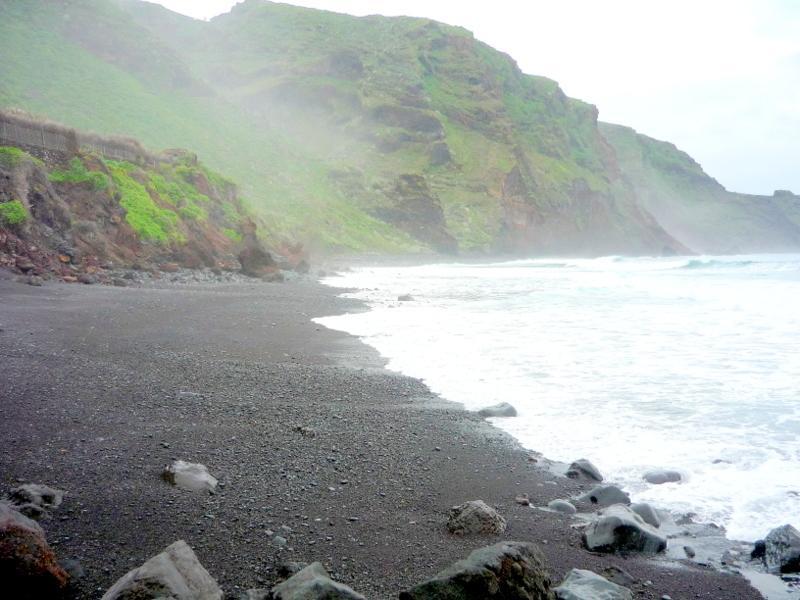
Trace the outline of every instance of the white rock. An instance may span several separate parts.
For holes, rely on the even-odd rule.
[[[572,569],[566,578],[559,587],[553,588],[558,600],[632,600],[632,594],[629,589],[609,581],[592,571],[577,569]]]
[[[170,465],[166,466],[162,475],[165,480],[180,488],[196,492],[205,491],[213,492],[218,484],[217,479],[212,476],[205,465],[197,463],[191,463],[180,460],[178,460]]]

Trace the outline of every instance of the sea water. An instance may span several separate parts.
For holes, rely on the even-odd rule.
[[[800,528],[800,254],[723,257],[540,259],[488,264],[433,264],[424,266],[359,268],[324,280],[329,285],[350,288],[346,295],[367,301],[370,311],[316,319],[325,326],[357,335],[388,359],[388,368],[423,380],[433,391],[472,410],[503,401],[516,406],[519,417],[492,420],[526,446],[560,462],[589,457],[608,479],[622,485],[635,499],[725,526],[729,538],[752,542],[786,522]],[[682,482],[651,486],[642,479],[644,472],[658,467],[680,471]],[[397,301],[402,294],[412,294],[412,301]]]

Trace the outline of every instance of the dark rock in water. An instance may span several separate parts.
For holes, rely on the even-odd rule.
[[[581,478],[599,482],[603,481],[603,478],[596,466],[586,459],[579,459],[572,463],[566,472],[566,476],[572,479],[581,479]]]
[[[58,563],[46,540],[42,528],[36,523],[16,510],[8,504],[0,502],[0,582],[1,592],[9,598],[20,599],[28,598],[33,599],[57,597],[68,581],[68,575]]]
[[[457,562],[429,580],[402,592],[399,600],[461,600],[484,599],[511,600],[549,600],[553,597],[550,588],[550,576],[544,565],[544,559],[537,547],[530,543],[518,542],[503,542],[473,551],[468,558]]]
[[[766,544],[764,540],[759,540],[754,543],[754,548],[751,553],[751,559],[765,558],[766,550]]]
[[[644,503],[636,503],[631,505],[631,509],[643,519],[647,523],[655,528],[659,528],[661,524],[661,520],[656,511],[650,504]]]
[[[685,545],[683,548],[685,554],[686,554],[687,558],[693,558],[696,556],[696,552],[691,546]]]
[[[497,511],[480,500],[475,500],[451,508],[447,524],[448,530],[452,533],[460,535],[483,534],[502,534],[506,528],[506,521]]]
[[[182,539],[169,546],[161,553],[153,557],[140,566],[130,571],[122,577],[103,595],[101,600],[157,600],[171,598],[178,600],[222,600],[223,594],[217,583],[200,563],[193,551]]]
[[[398,296],[397,300],[402,302],[413,301],[414,299],[412,295],[410,294],[403,294]]]
[[[552,501],[548,503],[548,507],[552,510],[566,514],[575,514],[577,511],[576,507],[571,503],[569,501],[557,499]]]
[[[764,562],[768,570],[773,573],[800,573],[800,532],[791,525],[786,524],[769,532],[764,541],[765,546],[764,557]]]
[[[608,507],[601,512],[599,517],[586,528],[583,535],[584,544],[588,550],[603,552],[633,552],[656,553],[665,550],[667,546],[667,539],[654,528],[646,523],[634,512],[627,506],[619,504]]]
[[[650,471],[644,474],[643,478],[649,483],[657,485],[673,482],[678,482],[682,480],[682,477],[680,473],[676,471],[666,470],[653,470],[655,471]]]
[[[271,591],[272,598],[276,600],[365,600],[364,597],[345,585],[331,580],[328,574],[319,562],[315,562],[301,570],[285,581],[273,587]]]
[[[616,504],[621,504],[630,505],[631,501],[628,494],[616,486],[612,485],[601,485],[594,488],[588,492],[578,496],[577,500],[582,503],[601,506],[610,506]]]
[[[516,409],[511,404],[504,402],[484,408],[478,411],[479,415],[486,418],[495,417],[516,417],[517,413]]]
[[[631,591],[625,587],[618,585],[591,571],[579,569],[572,569],[562,583],[554,589],[557,600],[632,600],[633,596]]]

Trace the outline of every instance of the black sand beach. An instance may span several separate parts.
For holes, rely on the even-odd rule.
[[[508,529],[501,538],[539,543],[556,582],[572,567],[601,571],[616,564],[637,579],[632,588],[636,598],[747,600],[761,597],[744,579],[681,562],[591,554],[581,548],[580,535],[565,516],[515,504],[515,496],[526,492],[535,506],[574,494],[581,484],[549,474],[509,437],[472,414],[431,394],[421,382],[383,370],[381,358],[356,339],[315,325],[310,318],[359,308],[357,304],[334,297],[336,292],[311,282],[129,288],[51,284],[38,288],[0,280],[0,493],[21,482],[40,482],[68,491],[63,505],[42,524],[60,559],[78,559],[87,574],[72,585],[75,598],[98,598],[119,577],[178,539],[185,539],[231,598],[244,589],[270,585],[277,565],[285,561],[322,561],[334,577],[370,598],[396,598],[399,590],[421,581],[477,548],[499,540],[495,537],[454,537],[444,527],[449,506],[481,498],[508,518]],[[175,458],[204,463],[222,484],[215,495],[194,494],[171,487],[159,478],[163,466]]]

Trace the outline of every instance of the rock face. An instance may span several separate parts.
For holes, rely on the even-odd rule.
[[[516,542],[503,542],[473,551],[468,558],[457,562],[431,579],[400,593],[400,600],[465,600],[478,598],[504,600],[550,600],[552,597],[549,574],[544,565],[543,558],[537,547],[530,543]]]
[[[602,506],[610,506],[616,504],[622,504],[629,505],[631,502],[629,495],[616,486],[610,485],[602,485],[594,488],[578,497],[577,499],[580,503]]]
[[[560,586],[554,589],[556,596],[559,600],[632,600],[633,596],[630,590],[614,583],[591,571],[578,569],[572,569]]]
[[[656,528],[659,528],[661,524],[661,520],[657,512],[650,504],[644,503],[636,503],[631,505],[631,509],[643,519],[648,524]]]
[[[800,531],[788,524],[772,530],[764,540],[764,562],[770,572],[791,573],[800,572]]]
[[[566,514],[575,514],[577,511],[576,507],[571,503],[565,500],[556,499],[548,503],[548,507],[552,510]]]
[[[103,595],[102,600],[166,600],[221,600],[223,594],[216,582],[200,563],[192,550],[182,539],[169,546],[161,553],[153,557],[139,567],[129,572],[121,578]]]
[[[483,534],[502,534],[506,528],[506,520],[495,510],[480,500],[475,500],[451,508],[447,524],[448,530],[452,533],[460,535]]]
[[[332,581],[323,567],[319,562],[315,562],[301,570],[285,581],[273,587],[271,591],[272,598],[276,600],[365,600],[363,596],[354,591],[346,585]]]
[[[671,470],[653,470],[655,471],[650,471],[644,474],[643,478],[649,483],[657,485],[673,482],[678,482],[682,480],[682,476],[679,472]]]
[[[69,576],[58,564],[55,556],[46,541],[44,533],[39,525],[16,510],[6,503],[0,503],[0,580],[3,594],[8,594],[8,598],[49,598],[57,596],[59,590],[65,586]]]
[[[613,505],[603,510],[598,518],[587,527],[583,535],[583,542],[587,549],[602,552],[632,552],[657,553],[666,549],[668,540],[628,507],[623,505]]]
[[[180,488],[196,492],[205,491],[212,492],[216,489],[217,483],[217,479],[210,475],[205,465],[177,460],[173,464],[166,466],[162,474],[163,478],[170,483]]]
[[[566,476],[572,479],[586,479],[599,482],[603,481],[603,478],[600,472],[595,465],[586,459],[579,459],[571,464],[566,472]]]
[[[504,402],[484,408],[478,411],[478,414],[483,417],[513,417],[517,416],[517,411],[512,405]]]
[[[243,249],[238,256],[241,266],[241,271],[246,275],[253,277],[262,277],[277,271],[277,265],[272,256],[257,243],[252,243]]]

